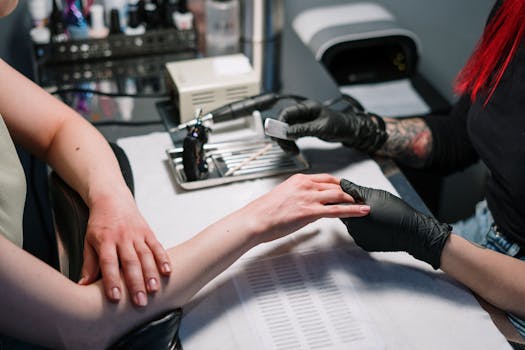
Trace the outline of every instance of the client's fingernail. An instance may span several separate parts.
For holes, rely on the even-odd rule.
[[[169,273],[171,272],[171,268],[169,263],[166,262],[162,264],[162,269],[164,273]]]
[[[116,287],[113,287],[111,291],[112,297],[115,300],[120,300],[121,296],[120,289]]]
[[[370,211],[370,207],[368,206],[360,206],[359,210],[360,210],[361,213],[369,213]]]
[[[147,298],[144,292],[140,291],[135,294],[135,304],[139,305],[140,306],[146,306],[147,304]]]
[[[150,278],[148,281],[148,287],[150,292],[157,291],[158,289],[158,284],[156,279],[154,278]]]
[[[86,276],[82,276],[80,280],[79,279],[78,284],[85,284],[88,278]]]

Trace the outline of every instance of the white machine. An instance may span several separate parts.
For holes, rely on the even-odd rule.
[[[253,69],[247,57],[242,54],[229,55],[172,62],[166,64],[168,82],[174,101],[178,108],[180,116],[180,123],[193,120],[196,108],[202,108],[203,115],[216,108],[260,93],[260,77]]]

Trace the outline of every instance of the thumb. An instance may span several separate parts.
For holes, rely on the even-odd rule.
[[[97,255],[92,246],[86,243],[84,247],[83,259],[83,263],[81,271],[81,278],[78,283],[82,285],[86,285],[92,283],[98,278],[99,270]]]
[[[354,183],[350,181],[345,179],[341,179],[340,184],[340,185],[343,190],[343,191],[352,196],[357,203],[362,203],[360,204],[366,203],[366,199],[368,190],[368,188],[357,185]]]
[[[294,141],[284,140],[275,138],[271,138],[280,146],[283,151],[291,155],[296,155],[300,152],[298,147]]]

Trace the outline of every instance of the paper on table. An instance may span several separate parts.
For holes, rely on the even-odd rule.
[[[343,270],[336,254],[333,250],[296,254],[289,254],[269,259],[259,259],[246,263],[234,278],[234,282],[239,295],[255,341],[251,349],[321,349],[332,350],[353,348],[358,349],[382,349],[386,347],[381,336],[360,302],[359,296],[354,290],[348,274]]]
[[[394,81],[370,84],[360,84],[344,86],[340,86],[340,91],[353,97],[359,101],[366,110],[385,117],[394,117],[405,116],[422,115],[430,113],[429,107],[414,88],[408,79]]]

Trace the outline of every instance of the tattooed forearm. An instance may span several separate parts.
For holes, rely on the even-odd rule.
[[[430,154],[432,146],[432,136],[430,130],[423,120],[419,118],[401,119],[395,119],[385,118],[387,132],[389,136],[386,142],[377,152],[378,155],[387,156],[392,158],[406,165],[414,167],[422,167]]]

